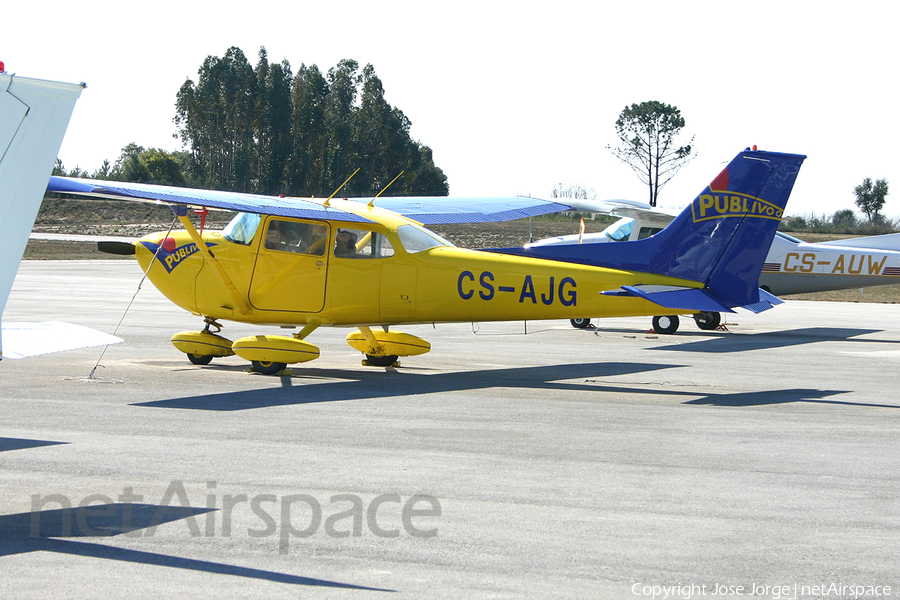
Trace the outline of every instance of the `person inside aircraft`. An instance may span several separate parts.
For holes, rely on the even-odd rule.
[[[310,229],[307,233],[300,245],[300,251],[309,254],[320,256],[324,254],[327,238],[328,228],[324,225],[316,224],[306,227]]]
[[[266,233],[265,247],[268,249],[281,250],[285,249],[286,238],[281,229],[280,222],[276,220],[272,220]]]
[[[349,257],[354,257],[356,254],[357,235],[353,233],[345,230],[339,230],[336,236],[336,242],[334,252],[336,256]]]

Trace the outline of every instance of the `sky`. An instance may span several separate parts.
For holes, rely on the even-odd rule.
[[[114,163],[127,143],[180,151],[173,121],[176,93],[187,79],[195,80],[203,60],[236,45],[254,66],[262,45],[273,63],[287,58],[293,69],[315,63],[323,73],[345,58],[372,65],[384,86],[386,100],[410,118],[412,138],[432,148],[436,165],[447,175],[452,196],[549,195],[556,185],[578,185],[596,190],[598,199],[648,200],[648,187],[607,149],[618,144],[613,123],[627,105],[654,100],[678,107],[686,123],[679,140],[693,143],[696,156],[660,192],[660,206],[679,208],[688,204],[740,150],[748,147],[807,155],[786,212],[790,215],[824,214],[855,207],[853,188],[867,178],[888,180],[892,187],[882,214],[900,218],[900,156],[896,107],[899,5],[881,0],[834,4],[786,0],[746,2],[669,1],[609,2],[594,0],[535,3],[457,0],[445,4],[416,1],[257,1],[252,3],[161,0],[149,3],[47,1],[3,7],[0,57],[8,72],[28,77],[88,84],[74,111],[59,157],[67,168],[98,169],[105,158]]]

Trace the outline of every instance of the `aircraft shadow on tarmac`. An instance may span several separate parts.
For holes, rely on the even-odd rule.
[[[309,383],[295,370],[293,377],[281,377],[282,389],[271,388],[152,401],[132,404],[136,406],[218,411],[230,411],[324,402],[374,399],[411,395],[498,388],[518,388],[563,390],[598,391],[597,385],[567,382],[563,380],[618,376],[674,368],[682,365],[639,363],[587,363],[436,373],[418,373],[407,369],[317,370],[312,372],[317,379]],[[322,382],[321,378],[334,378]]]
[[[690,398],[684,404],[741,407],[806,401],[853,405],[857,403],[828,401],[822,398],[850,392],[845,390],[786,389],[761,392],[729,394],[712,394],[681,389],[668,389],[625,386],[614,382],[606,383],[597,379],[656,371],[685,366],[670,364],[606,362],[598,363],[570,364],[426,374],[394,369],[355,371],[333,370],[316,370],[316,381],[308,382],[298,375],[281,377],[282,387],[193,396],[137,403],[132,406],[215,411],[234,411],[325,402],[380,399],[408,395],[500,388],[545,389],[555,391],[575,391],[657,395]],[[861,406],[886,406],[871,404],[857,404]],[[321,380],[331,377],[335,380]]]
[[[18,438],[12,438],[0,437],[0,452],[41,447],[55,445],[66,444],[69,442],[62,442],[42,440],[37,440]]]
[[[882,330],[841,328],[816,327],[754,334],[726,335],[718,335],[707,337],[701,340],[678,344],[652,348],[654,350],[684,352],[729,353],[778,348],[828,341],[848,341],[858,343],[900,343],[898,340],[853,339],[863,335],[877,333]]]
[[[256,579],[288,584],[374,591],[392,591],[226,564],[129,549],[82,541],[77,538],[94,538],[111,537],[123,534],[130,537],[140,537],[140,530],[190,518],[217,509],[133,503],[115,503],[6,515],[0,515],[0,556],[5,556],[40,551],[90,557]]]
[[[867,403],[824,399],[839,394],[850,393],[850,391],[803,389],[783,389],[758,392],[737,393],[729,394],[711,394],[705,397],[684,402],[684,404],[695,405],[708,405],[732,407],[741,407],[762,406],[803,402],[836,405],[882,408],[900,409],[898,405]]]

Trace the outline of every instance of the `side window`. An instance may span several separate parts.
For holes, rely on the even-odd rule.
[[[264,243],[266,249],[279,251],[300,253],[320,256],[324,255],[327,246],[328,230],[327,226],[321,223],[292,221],[274,218],[269,220]]]
[[[394,250],[388,238],[383,234],[367,230],[339,228],[335,236],[334,253],[336,257],[345,258],[383,258],[393,256]]]
[[[641,227],[639,230],[638,239],[644,239],[652,236],[661,231],[662,231],[662,228],[654,227]]]

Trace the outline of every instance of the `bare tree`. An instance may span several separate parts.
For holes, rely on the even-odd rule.
[[[638,104],[633,104],[622,111],[615,125],[617,135],[621,142],[620,146],[608,148],[617,158],[629,166],[649,188],[650,206],[656,206],[659,191],[684,165],[697,155],[691,155],[693,136],[687,145],[678,146],[675,140],[686,123],[677,107],[653,101]]]

